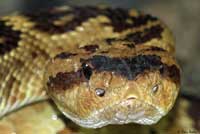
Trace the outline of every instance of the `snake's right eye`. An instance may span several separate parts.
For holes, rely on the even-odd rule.
[[[92,69],[88,64],[84,63],[83,62],[82,67],[83,74],[87,80],[90,80],[90,78],[92,74]]]

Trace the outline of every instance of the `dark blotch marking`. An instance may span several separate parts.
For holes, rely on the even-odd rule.
[[[136,76],[145,72],[146,71],[152,71],[156,70],[160,71],[161,75],[165,77],[168,77],[173,81],[177,83],[180,83],[180,72],[178,68],[175,65],[169,66],[166,64],[162,63],[161,59],[159,56],[153,55],[140,55],[133,57],[116,58],[112,58],[105,56],[96,55],[91,58],[86,60],[86,62],[88,62],[93,66],[93,70],[101,71],[105,71],[114,72],[117,74],[127,78],[128,80],[132,80],[136,78]]]
[[[160,57],[155,55],[139,55],[134,57],[114,58],[107,57],[107,56],[96,55],[89,59],[82,59],[81,62],[83,62],[82,67],[81,69],[76,72],[67,72],[63,73],[63,72],[58,73],[55,77],[50,76],[47,85],[50,90],[65,90],[69,89],[74,86],[72,85],[77,85],[83,82],[88,82],[89,79],[92,74],[92,71],[102,72],[103,71],[113,72],[118,75],[120,75],[128,79],[128,80],[132,80],[136,78],[139,74],[143,74],[146,71],[153,71],[158,70],[163,77],[167,77],[171,80],[177,84],[180,84],[180,70],[176,67],[178,66],[172,65],[170,66],[162,62]]]
[[[105,41],[106,41],[108,45],[112,45],[112,43],[119,40],[120,39],[114,38],[106,38]]]
[[[166,52],[166,50],[162,48],[154,46],[149,47],[151,48],[145,49],[145,51],[159,51]]]
[[[79,7],[74,6],[71,10],[67,11],[60,11],[51,9],[51,10],[38,11],[33,13],[25,13],[26,16],[32,21],[37,22],[35,26],[37,28],[43,31],[45,31],[54,34],[58,33],[62,33],[74,30],[77,26],[81,25],[82,23],[86,21],[90,18],[94,18],[98,16],[99,15],[104,15],[108,17],[111,21],[110,23],[105,23],[101,25],[103,25],[112,26],[114,31],[116,32],[120,32],[127,29],[141,26],[146,24],[150,21],[155,21],[158,19],[149,15],[142,15],[135,17],[130,16],[128,10],[117,8],[114,9],[110,8],[101,9],[96,7],[89,6]],[[58,20],[63,17],[68,15],[73,15],[73,19],[68,22],[67,23],[60,26],[54,24],[54,21]],[[132,23],[127,22],[127,18],[128,19],[134,22]]]
[[[59,11],[51,9],[49,10],[42,10],[35,12],[27,12],[23,14],[28,17],[31,21],[36,22],[35,28],[54,34],[58,33],[62,33],[66,31],[65,30],[63,26],[58,26],[54,24],[54,21],[58,20],[66,15],[70,14],[70,11]]]
[[[126,44],[122,44],[126,46],[128,46],[126,47],[133,49],[131,48],[135,48],[135,45],[133,43],[130,43]]]
[[[66,90],[71,88],[75,85],[77,85],[83,82],[88,82],[88,81],[90,78],[92,74],[92,68],[90,68],[90,66],[85,63],[83,63],[82,66],[82,68],[76,72],[61,72],[57,73],[55,77],[51,76],[49,77],[49,81],[47,83],[47,87],[48,85],[49,90]]]
[[[94,44],[95,45],[88,45],[80,48],[83,49],[84,49],[84,50],[92,53],[96,52],[97,49],[99,49],[99,46]]]
[[[112,9],[109,8],[105,10],[103,14],[108,17],[111,21],[111,23],[107,23],[104,25],[108,25],[113,26],[114,33],[115,32],[120,32],[124,30],[126,30],[132,28],[139,27],[146,24],[150,21],[155,21],[159,20],[157,18],[147,14],[148,15],[140,15],[136,17],[134,17],[130,16],[128,10],[122,9],[120,8]],[[127,22],[128,19],[132,21],[134,23],[131,23]]]
[[[128,40],[124,38],[106,38],[105,41],[107,44],[108,45],[112,45],[117,42],[121,42],[119,41],[124,42],[128,42],[123,44],[123,45],[129,47],[130,48],[134,48],[135,46],[136,45],[132,43]],[[129,44],[129,42],[130,42],[130,43]]]
[[[72,7],[72,9],[67,11],[57,11],[52,9],[50,10],[45,10],[37,12],[31,13],[26,13],[25,15],[32,21],[36,22],[38,23],[34,26],[37,28],[43,31],[48,32],[53,34],[62,33],[70,31],[72,31],[78,26],[82,24],[82,22],[83,22],[89,19],[89,18],[98,16],[100,10],[98,8],[94,7]],[[58,20],[63,17],[68,15],[73,15],[73,19],[66,23],[66,24],[59,26],[54,24],[54,21]]]
[[[92,74],[92,69],[88,64],[84,63],[82,65],[82,70],[84,75],[87,80],[90,80],[90,78]]]
[[[0,42],[0,55],[3,55],[11,51],[17,47],[18,45],[18,41],[20,40],[20,36],[21,32],[19,31],[15,31],[11,28],[13,27],[7,26],[6,26],[4,21],[0,21],[0,38],[4,39],[2,40],[4,41]]]
[[[108,53],[108,51],[101,51],[102,54],[104,54]]]
[[[49,79],[48,83],[47,81],[47,85],[49,89],[50,90],[66,90],[72,87],[73,85],[78,84],[87,80],[85,79],[81,70],[76,71],[78,72],[63,72],[65,73],[61,72],[57,73],[55,77],[50,76]]]
[[[137,32],[126,35],[126,37],[124,39],[135,43],[135,45],[144,43],[155,38],[160,39],[161,37],[162,31],[163,33],[163,28],[159,25],[155,25],[157,26],[153,26],[149,28],[144,29],[144,31],[142,32]]]
[[[167,76],[172,79],[175,83],[180,83],[180,71],[177,67],[176,65],[167,66],[166,63],[165,65],[164,63],[160,69],[161,74],[165,76]]]
[[[60,59],[65,59],[69,58],[73,56],[76,56],[77,54],[65,52],[63,52],[59,54],[54,57],[55,59],[59,58]]]
[[[111,45],[116,42],[123,41],[129,41],[122,38],[106,38],[105,41],[108,45]]]
[[[32,52],[31,54],[33,59],[37,57],[38,55],[36,52]]]
[[[161,35],[164,29],[159,25],[155,25],[157,26],[153,26],[149,28],[143,29],[145,30],[141,32],[137,32],[128,34],[123,38],[108,38],[104,40],[106,41],[108,45],[112,45],[114,42],[121,41],[125,41],[132,42],[132,44],[123,44],[129,47],[129,48],[133,48],[136,46],[134,45],[139,45],[146,42],[156,38],[156,39],[160,39],[161,37]],[[157,47],[152,47],[151,50],[153,51],[157,50],[158,51],[164,50],[163,51],[165,50],[161,48],[160,49]]]

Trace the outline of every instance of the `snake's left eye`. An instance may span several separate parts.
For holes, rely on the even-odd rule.
[[[84,63],[83,62],[82,67],[83,73],[86,79],[89,80],[90,80],[90,78],[92,74],[92,69],[88,64]]]

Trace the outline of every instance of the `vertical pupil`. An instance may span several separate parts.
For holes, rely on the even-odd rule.
[[[84,63],[82,65],[83,73],[86,79],[89,80],[92,74],[92,69],[88,64]]]

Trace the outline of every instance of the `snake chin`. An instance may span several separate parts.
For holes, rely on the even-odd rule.
[[[157,107],[152,104],[147,103],[143,101],[133,98],[128,98],[130,99],[123,100],[112,105],[106,107],[97,111],[94,111],[88,118],[82,119],[78,118],[75,116],[69,115],[69,113],[64,113],[65,115],[66,116],[79,125],[83,127],[90,128],[100,128],[109,125],[115,125],[133,123],[145,125],[149,125],[157,123],[167,112]]]

